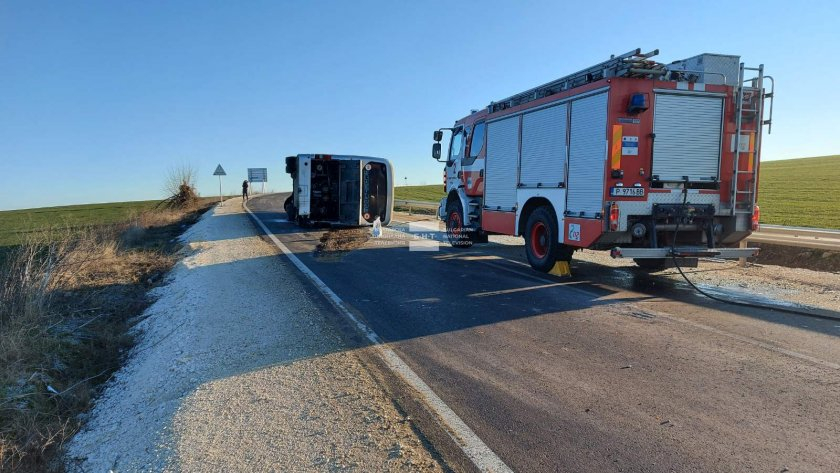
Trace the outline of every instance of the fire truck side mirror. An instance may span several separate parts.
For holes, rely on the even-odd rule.
[[[432,153],[433,158],[437,160],[439,160],[441,156],[441,144],[438,142],[433,144]]]
[[[441,141],[443,137],[443,132],[440,130],[436,130],[438,131],[434,131],[433,137],[434,141],[439,142]]]

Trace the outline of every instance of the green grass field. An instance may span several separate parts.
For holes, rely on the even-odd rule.
[[[138,201],[128,202],[77,205],[6,211],[0,212],[0,247],[15,245],[21,242],[29,233],[49,228],[73,228],[91,225],[118,223],[127,219],[133,214],[153,208],[159,201]]]
[[[840,229],[840,213],[837,208],[838,198],[840,191],[840,155],[762,162],[760,170],[758,200],[761,210],[761,223],[782,225]]]
[[[414,186],[403,186],[395,188],[395,199],[400,200],[409,200],[433,202],[437,203],[445,195],[442,184],[438,184],[436,185]]]

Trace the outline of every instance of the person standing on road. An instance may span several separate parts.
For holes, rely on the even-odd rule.
[[[248,199],[248,192],[249,184],[247,179],[243,181],[242,186],[242,194],[243,202],[247,201]]]

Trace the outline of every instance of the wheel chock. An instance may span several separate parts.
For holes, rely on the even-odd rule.
[[[570,263],[567,261],[556,261],[554,267],[549,271],[549,275],[550,274],[563,277],[570,277],[572,276],[570,268]]]

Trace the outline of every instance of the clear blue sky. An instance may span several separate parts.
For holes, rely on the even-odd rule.
[[[218,181],[211,175],[218,162],[226,168],[225,192],[236,192],[248,167],[269,167],[269,189],[284,190],[291,186],[281,167],[283,156],[307,152],[359,154],[387,157],[395,163],[400,185],[406,175],[410,184],[439,183],[442,167],[430,158],[431,132],[492,101],[635,48],[660,49],[659,60],[668,62],[704,52],[739,54],[749,65],[763,62],[778,84],[773,134],[765,139],[764,160],[840,154],[840,95],[837,91],[840,6],[835,2],[599,2],[306,2],[116,1],[52,2],[0,1],[0,210],[77,203],[161,198],[164,174],[174,165],[189,163],[199,171],[198,189],[206,196],[218,192]]]

